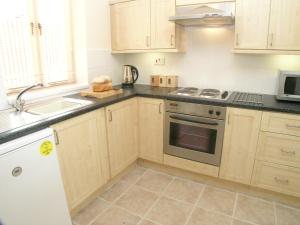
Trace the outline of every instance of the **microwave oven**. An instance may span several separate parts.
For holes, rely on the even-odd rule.
[[[280,100],[292,101],[296,101],[300,102],[300,72],[284,71],[279,71],[279,83],[277,99]]]

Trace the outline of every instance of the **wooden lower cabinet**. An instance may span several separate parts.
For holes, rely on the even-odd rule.
[[[140,158],[148,160],[159,163],[163,163],[163,140],[164,118],[164,101],[159,99],[143,98],[138,99],[139,110],[138,108],[139,114],[139,156]]]
[[[250,184],[255,158],[256,150],[259,134],[262,112],[253,110],[240,109],[234,108],[228,108],[227,113],[225,132],[223,147],[221,164],[219,176],[224,179],[233,181],[245,184]]]
[[[100,109],[62,122],[52,126],[52,128],[57,132],[57,149],[59,162],[66,194],[70,211],[71,211],[78,206],[87,198],[96,191],[108,181],[109,175],[107,144],[105,122],[105,113],[104,109]]]
[[[111,176],[114,177],[135,161],[138,157],[138,121],[137,98],[133,98],[107,107],[106,110],[107,126],[107,130],[109,153],[109,157]]]

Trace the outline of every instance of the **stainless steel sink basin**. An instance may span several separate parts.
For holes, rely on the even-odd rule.
[[[60,114],[65,112],[83,107],[92,104],[93,102],[87,100],[83,100],[70,98],[60,98],[58,99],[52,100],[49,102],[45,102],[39,103],[32,105],[27,106],[25,110],[26,112],[37,115],[47,115]]]

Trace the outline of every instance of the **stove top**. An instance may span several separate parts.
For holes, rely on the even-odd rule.
[[[193,98],[204,99],[210,99],[214,100],[225,101],[229,98],[232,93],[232,92],[227,91],[223,91],[216,89],[200,89],[193,87],[185,87],[187,88],[182,88],[170,93],[170,95],[184,96]]]

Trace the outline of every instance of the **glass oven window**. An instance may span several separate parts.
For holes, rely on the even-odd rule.
[[[285,94],[294,95],[300,95],[300,77],[287,77],[285,83],[284,92]]]
[[[171,122],[170,125],[170,131],[169,144],[178,147],[192,150],[205,153],[211,154],[215,154],[215,148],[217,136],[217,130],[206,128],[189,125],[182,124]]]

